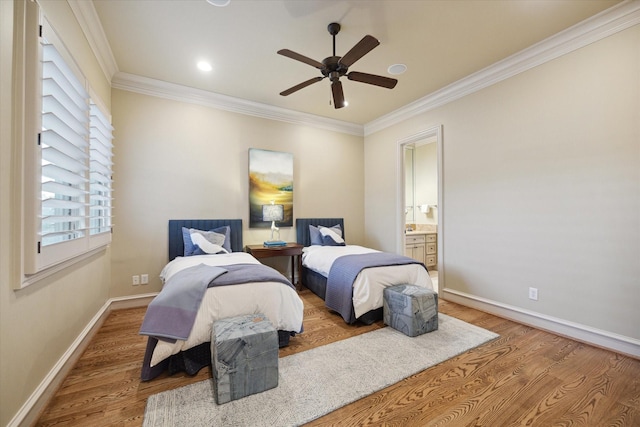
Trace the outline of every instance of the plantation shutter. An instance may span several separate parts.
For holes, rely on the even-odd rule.
[[[90,106],[90,215],[90,235],[111,232],[112,202],[112,149],[113,129],[106,115],[92,102]]]
[[[17,73],[16,82],[19,95],[18,112],[23,125],[18,129],[24,136],[24,217],[22,222],[24,247],[22,268],[23,276],[19,288],[23,288],[90,256],[104,248],[111,242],[112,214],[112,132],[109,114],[98,96],[89,88],[89,82],[58,34],[49,22],[36,1],[16,2],[16,13],[22,18],[24,26],[21,30],[23,40],[18,53],[24,56],[24,61],[18,62],[23,72]]]
[[[42,158],[41,205],[41,245],[45,246],[84,237],[87,231],[86,219],[88,202],[89,159],[89,97],[81,82],[70,69],[54,45],[50,44],[42,37],[42,128],[40,139]]]

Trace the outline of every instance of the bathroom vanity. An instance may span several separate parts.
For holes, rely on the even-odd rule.
[[[405,255],[424,263],[429,270],[437,270],[437,232],[419,231],[407,231],[405,238]]]

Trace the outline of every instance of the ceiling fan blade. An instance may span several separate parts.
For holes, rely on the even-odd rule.
[[[280,93],[280,95],[285,96],[287,96],[293,93],[314,83],[321,81],[325,77],[315,77],[292,87]]]
[[[342,83],[337,79],[332,82],[331,88],[333,94],[334,108],[337,109],[345,107],[343,88],[342,90]]]
[[[377,39],[369,35],[367,35],[362,39],[348,52],[340,59],[339,63],[347,67],[351,66],[354,63],[370,51],[379,45],[380,43]]]
[[[347,74],[348,79],[351,80],[374,85],[386,88],[391,89],[395,87],[398,81],[395,79],[382,76],[358,72],[351,72]]]
[[[277,53],[295,60],[305,63],[321,70],[325,67],[322,63],[292,51],[288,49],[280,49]]]

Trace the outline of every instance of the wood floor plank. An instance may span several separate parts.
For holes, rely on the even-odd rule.
[[[377,425],[400,426],[545,426],[549,425],[620,426],[640,426],[640,361],[545,332],[447,301],[440,301],[441,312],[498,333],[500,337],[311,422],[309,426],[360,426]],[[207,367],[194,376],[183,374],[163,375],[149,382],[140,382],[140,370],[147,339],[137,334],[146,309],[134,308],[114,311],[109,316],[39,418],[37,426],[81,425],[138,427],[142,425],[146,401],[150,395],[211,378],[211,369]],[[300,290],[305,305],[303,333],[292,338],[289,346],[280,350],[279,356],[283,357],[384,327],[381,321],[370,325],[346,325],[340,316],[328,311],[320,299],[307,290]]]

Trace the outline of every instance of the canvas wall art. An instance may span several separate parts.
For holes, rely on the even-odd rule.
[[[264,209],[263,205],[281,205],[284,214],[282,221],[276,221],[276,227],[293,227],[293,154],[291,153],[249,148],[249,197],[250,213],[249,228],[271,228],[271,221],[264,221],[263,212],[273,212],[273,209]]]

